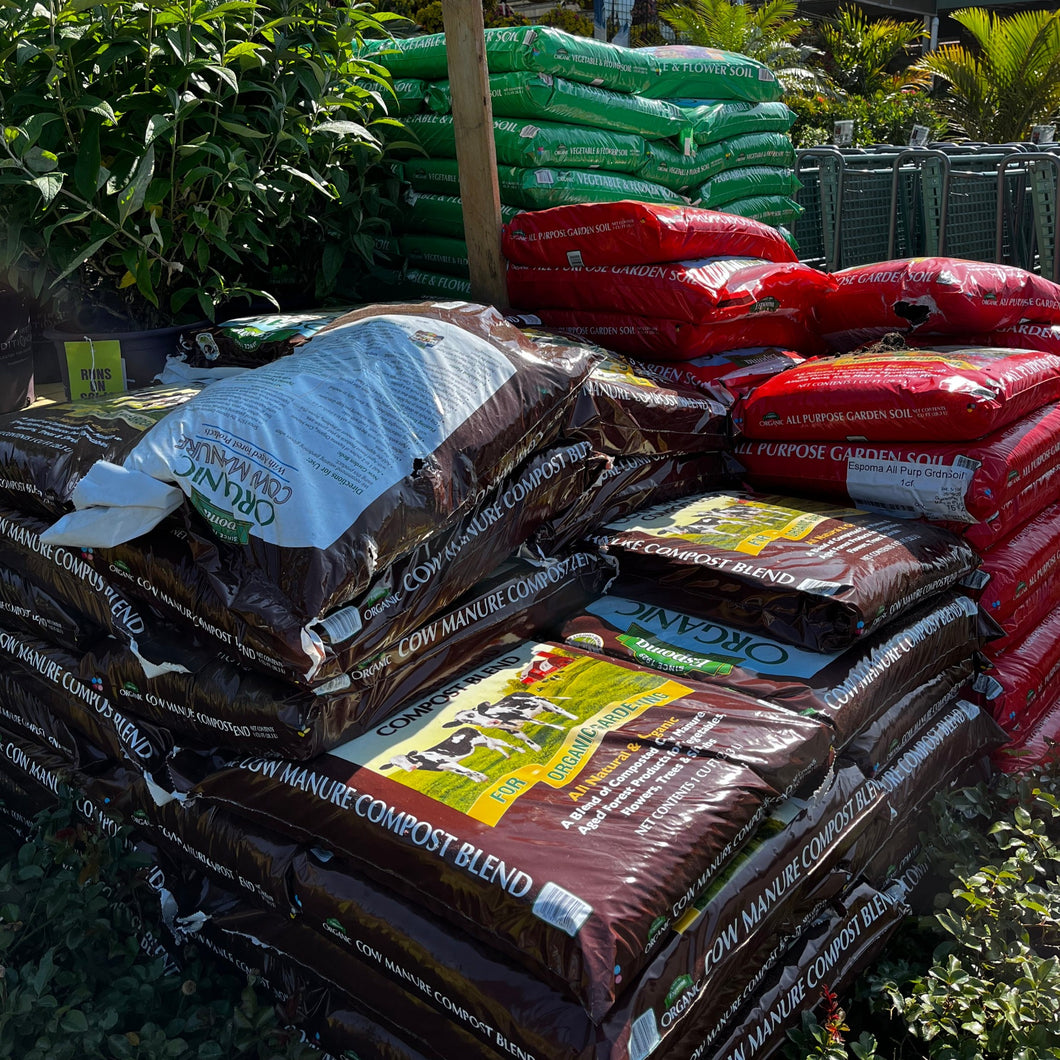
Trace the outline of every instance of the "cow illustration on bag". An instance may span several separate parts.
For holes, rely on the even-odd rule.
[[[456,712],[451,720],[443,723],[442,728],[451,728],[463,725],[485,728],[497,728],[511,733],[518,738],[530,749],[538,752],[542,748],[523,732],[524,725],[531,724],[562,731],[566,728],[562,725],[537,719],[539,714],[554,713],[571,720],[578,720],[577,716],[555,705],[549,700],[531,693],[514,692],[507,695],[494,704],[484,701],[474,708],[467,708]]]
[[[470,727],[463,727],[443,742],[421,751],[415,750],[393,757],[390,762],[379,766],[379,770],[400,769],[411,771],[422,769],[443,772],[451,772],[479,783],[485,783],[489,778],[486,774],[461,764],[462,759],[468,757],[480,746],[497,751],[507,758],[514,747],[499,739],[488,736]]]

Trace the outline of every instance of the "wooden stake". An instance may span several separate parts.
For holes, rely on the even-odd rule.
[[[472,293],[474,300],[507,308],[505,264],[501,249],[501,211],[484,36],[484,19],[480,0],[442,0],[460,187]]]

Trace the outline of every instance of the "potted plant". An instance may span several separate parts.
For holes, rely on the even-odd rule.
[[[19,29],[0,50],[0,280],[44,305],[49,319],[71,325],[77,333],[155,328],[215,317],[219,307],[234,300],[263,299],[276,305],[278,290],[298,290],[305,301],[327,299],[348,269],[369,260],[373,238],[387,233],[386,207],[396,190],[383,163],[385,126],[398,124],[386,114],[383,70],[356,57],[363,32],[378,36],[394,16],[313,0],[100,0],[0,0],[4,22]]]

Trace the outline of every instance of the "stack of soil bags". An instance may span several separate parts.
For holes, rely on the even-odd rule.
[[[486,29],[485,37],[501,205],[507,222],[517,210],[540,210],[564,204],[629,200],[672,205],[696,203],[777,224],[789,224],[800,211],[790,197],[795,190],[794,153],[787,133],[795,115],[779,101],[782,89],[768,68],[746,57],[713,49],[659,48],[629,49],[543,26]],[[423,152],[403,161],[400,172],[410,186],[402,233],[379,248],[395,262],[407,261],[406,284],[424,293],[459,292],[456,280],[468,276],[444,33],[431,36],[370,43],[367,54],[401,82],[413,77],[424,85],[424,112],[406,116],[402,123]]]
[[[830,277],[800,263],[776,230],[757,221],[695,207],[673,207],[631,202],[561,206],[546,211],[523,213],[504,228],[503,248],[508,261],[508,293],[512,309],[529,313],[548,327],[585,337],[611,348],[653,361],[685,361],[748,347],[778,347],[808,352],[818,348],[813,329],[813,307],[834,288]]]
[[[751,485],[765,489],[795,489],[820,497],[845,498],[864,509],[948,525],[976,548],[982,558],[983,609],[1001,625],[1004,635],[986,647],[990,675],[979,679],[979,692],[1016,743],[997,757],[1015,768],[1037,761],[1045,750],[1040,722],[1047,718],[1055,736],[1060,693],[1054,562],[1058,542],[1053,507],[1060,498],[1060,355],[1034,345],[1027,322],[1055,319],[1060,306],[1060,287],[1038,276],[1008,267],[947,259],[925,259],[859,267],[836,275],[837,287],[817,308],[823,338],[842,349],[898,330],[900,340],[810,360],[756,388],[733,412],[743,437],[736,450]],[[1021,324],[1027,335],[1022,348],[972,345]],[[1038,733],[1035,751],[1021,746],[1032,728]]]

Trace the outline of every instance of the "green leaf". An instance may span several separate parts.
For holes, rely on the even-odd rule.
[[[60,1017],[59,1024],[62,1030],[74,1033],[84,1033],[88,1031],[89,1027],[88,1021],[84,1012],[78,1009],[71,1009],[66,1012]]]
[[[93,196],[100,185],[100,148],[99,133],[100,121],[97,114],[90,114],[86,120],[74,169],[74,183],[77,190],[83,198],[88,199]]]
[[[142,206],[147,189],[153,176],[155,159],[154,146],[150,145],[139,160],[132,178],[126,186],[119,194],[118,199],[119,218],[122,223],[134,212]]]
[[[224,119],[219,119],[218,123],[221,127],[237,136],[244,137],[250,139],[268,139],[270,135],[269,133],[232,121]]]
[[[57,285],[69,275],[111,241],[111,236],[107,235],[90,244],[81,251],[71,260],[54,281],[53,286]]]
[[[34,145],[46,127],[51,123],[59,120],[59,115],[52,113],[40,112],[30,116],[18,129],[26,139],[28,147]]]

